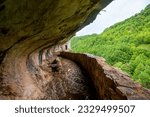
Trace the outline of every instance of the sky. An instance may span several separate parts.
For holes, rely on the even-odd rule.
[[[86,35],[95,33],[99,34],[103,32],[104,30],[105,29],[116,23],[124,20],[136,14],[137,13],[138,13],[143,9],[149,4],[150,4],[150,0],[115,0],[109,4],[106,8],[103,9],[106,11],[101,11],[98,15],[95,21],[92,21],[94,22],[85,27],[81,30],[76,33],[76,36]]]

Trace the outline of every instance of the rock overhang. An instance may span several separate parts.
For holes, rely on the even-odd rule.
[[[57,1],[51,0],[29,0],[31,1],[26,0],[22,0],[21,2],[18,0],[1,0],[0,5],[0,44],[1,44],[0,48],[0,52],[3,52],[13,47],[18,48],[23,51],[23,52],[28,54],[31,53],[36,50],[40,50],[56,44],[60,42],[59,41],[63,40],[67,40],[68,37],[70,37],[75,34],[75,32],[79,30],[93,21],[96,17],[100,10],[102,10],[106,5],[112,1],[113,0],[73,0],[75,1],[69,0],[55,0]]]
[[[56,82],[51,82],[51,75],[47,69],[49,70],[49,66],[47,65],[43,59],[45,59],[49,51],[55,51],[55,46],[61,43],[65,43],[75,32],[79,30],[93,21],[96,17],[100,10],[101,10],[113,0],[49,0],[9,0],[0,0],[0,99],[43,99],[46,95],[46,99],[50,99],[51,96],[45,94],[46,92],[45,88],[48,84],[52,84]],[[60,54],[71,60],[76,61],[82,65],[82,67],[87,68],[87,71],[90,76],[93,81],[98,93],[102,99],[149,99],[149,90],[146,90],[141,87],[142,86],[133,88],[136,93],[128,98],[125,97],[123,92],[127,93],[131,91],[126,88],[122,86],[115,88],[115,96],[110,93],[114,93],[113,88],[111,88],[116,86],[114,80],[110,80],[111,76],[115,76],[116,79],[116,74],[123,74],[118,71],[114,70],[113,68],[109,67],[102,62],[98,63],[96,57],[90,57],[86,55],[82,54],[68,53]],[[119,85],[124,80],[126,84],[131,81],[131,86],[135,83],[130,80],[121,79],[119,75]],[[94,62],[95,66],[88,66],[87,67],[87,63]],[[95,65],[102,71],[100,72],[97,71]],[[49,94],[55,94],[52,89]],[[91,72],[94,77],[95,75],[95,79],[92,79]],[[107,86],[112,86],[109,91]],[[115,73],[110,72],[112,69]],[[48,59],[53,62],[53,59]],[[107,95],[104,94],[108,91]],[[55,80],[61,80],[56,78]],[[107,82],[108,79],[111,82]],[[57,99],[54,95],[54,99]],[[47,68],[45,71],[45,66]],[[60,85],[58,86],[62,85],[59,81]],[[54,85],[51,86],[53,88]]]
[[[45,92],[43,91],[42,87],[38,86],[38,82],[45,83],[47,80],[47,72],[43,71],[40,67],[46,52],[47,52],[47,48],[57,45],[60,43],[65,43],[71,36],[75,34],[75,32],[79,30],[93,21],[100,10],[101,10],[108,4],[113,0],[21,0],[23,1],[17,0],[0,0],[0,85],[0,99],[41,99]]]

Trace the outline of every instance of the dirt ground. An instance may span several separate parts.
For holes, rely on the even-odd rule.
[[[87,74],[85,74],[83,70],[81,70],[79,66],[73,62],[64,58],[59,57],[55,56],[50,59],[45,61],[44,65],[42,65],[43,69],[45,65],[45,69],[47,72],[48,70],[51,75],[51,81],[48,83],[46,85],[45,95],[43,99],[97,99],[95,94],[96,94],[91,82]]]

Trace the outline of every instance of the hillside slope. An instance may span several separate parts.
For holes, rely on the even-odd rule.
[[[124,71],[131,75],[133,79],[139,82],[144,86],[148,88],[150,88],[150,5],[147,6],[147,7],[138,14],[135,15],[130,18],[116,24],[106,29],[102,34],[98,35],[95,34],[77,37],[72,38],[71,43],[71,47],[73,51],[77,52],[86,53],[90,53],[96,55],[101,56],[105,58],[107,63],[120,68]]]

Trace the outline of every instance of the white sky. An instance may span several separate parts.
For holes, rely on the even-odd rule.
[[[149,4],[150,4],[150,0],[114,0],[113,2],[109,4],[106,8],[103,9],[107,11],[106,12],[102,11],[100,12],[100,16],[99,14],[94,22],[89,25],[83,28],[83,29],[76,33],[77,36],[85,35],[90,34],[96,33],[98,34],[102,32],[103,32],[104,29],[116,23],[124,20],[132,16],[137,13],[138,13],[143,9]]]

